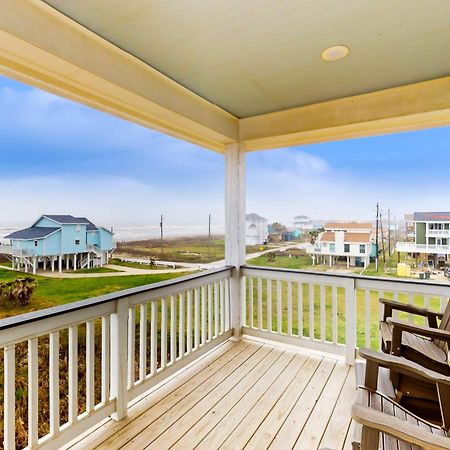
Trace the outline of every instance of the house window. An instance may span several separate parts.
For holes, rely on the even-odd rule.
[[[344,244],[344,251],[345,253],[349,253],[350,251],[350,244]]]
[[[335,243],[330,243],[330,251],[331,253],[335,252]]]
[[[449,225],[450,225],[449,223],[445,223],[447,224],[444,224],[444,228],[445,230],[449,230],[450,229]]]
[[[76,239],[78,240],[75,240],[75,245],[79,245],[80,244],[80,240]]]
[[[366,250],[366,246],[363,244],[361,244],[360,247],[360,252],[361,254],[365,254]]]
[[[38,240],[34,241],[34,246],[37,247],[38,245],[38,241],[36,241]]]

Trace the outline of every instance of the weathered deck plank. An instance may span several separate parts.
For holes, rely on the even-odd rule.
[[[227,343],[168,381],[131,407],[129,417],[120,423],[108,421],[87,436],[82,437],[71,449],[156,449],[260,449],[275,448],[283,449],[295,448],[306,449],[329,448],[341,450],[349,444],[350,410],[355,391],[354,371],[341,360],[306,351],[289,349],[277,344],[258,343],[245,340],[237,344]]]

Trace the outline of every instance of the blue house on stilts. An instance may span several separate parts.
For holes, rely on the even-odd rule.
[[[36,272],[38,268],[51,271],[74,270],[102,266],[107,263],[114,249],[112,230],[97,226],[86,218],[69,215],[42,215],[31,227],[12,233],[4,238],[10,240],[9,255],[12,261],[12,269]]]

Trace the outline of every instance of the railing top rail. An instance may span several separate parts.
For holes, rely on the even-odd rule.
[[[199,279],[206,278],[222,273],[231,271],[232,267],[226,265],[225,267],[209,270],[201,273],[191,274],[173,279],[123,290],[59,306],[44,309],[7,318],[0,320],[0,332],[15,327],[28,324],[62,315],[68,313],[78,311],[100,305],[117,301],[123,298],[128,298],[145,293],[150,293],[159,289],[170,286],[181,285],[187,282]]]
[[[343,274],[324,272],[316,271],[300,270],[284,268],[278,268],[258,266],[244,265],[243,264],[242,269],[250,269],[253,271],[266,271],[284,273],[300,274],[319,277],[330,277],[344,279],[365,280],[379,282],[385,282],[402,284],[406,284],[426,286],[431,286],[446,287],[450,288],[450,284],[446,282],[412,279],[405,279],[382,277],[353,274]]]

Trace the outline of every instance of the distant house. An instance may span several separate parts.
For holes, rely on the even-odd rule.
[[[268,229],[267,223],[267,219],[255,213],[251,213],[246,215],[246,245],[263,245],[267,241]]]
[[[301,239],[303,234],[301,230],[299,228],[295,227],[287,227],[285,232],[284,235],[284,241],[288,242],[300,240]]]
[[[409,235],[414,237],[414,242],[397,242],[396,247],[397,252],[405,252],[415,257],[426,257],[429,265],[435,267],[443,266],[450,261],[450,212],[415,212],[410,222],[412,225]]]
[[[313,264],[327,264],[331,267],[339,261],[345,261],[348,267],[367,267],[370,262],[370,258],[375,255],[375,245],[373,241],[373,227],[371,223],[349,222],[331,222],[324,225],[325,231],[319,234],[313,247],[309,251],[313,260]]]
[[[12,233],[4,238],[10,240],[9,255],[12,261],[13,268],[27,272],[30,268],[35,274],[38,268],[55,270],[55,265],[60,272],[64,269],[62,268],[74,270],[99,266],[106,264],[113,250],[113,233],[108,229],[96,226],[86,218],[67,215],[43,215],[30,227]]]
[[[299,215],[295,217],[294,218],[293,224],[294,228],[297,228],[304,232],[307,231],[313,230],[314,228],[313,224],[309,216],[303,215]]]

